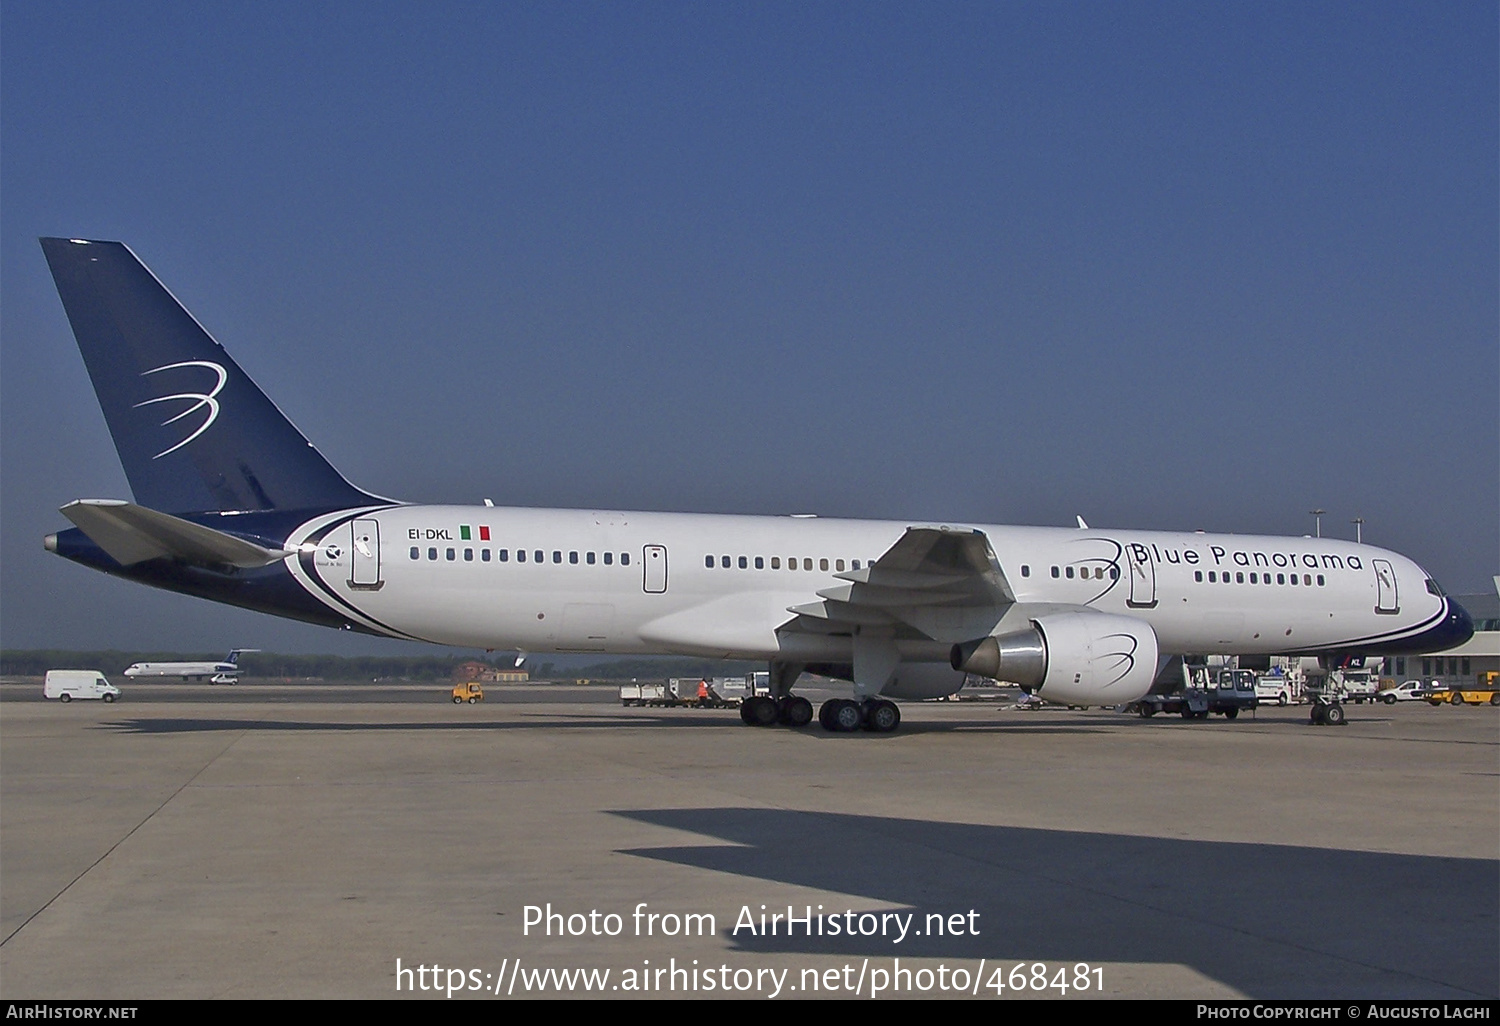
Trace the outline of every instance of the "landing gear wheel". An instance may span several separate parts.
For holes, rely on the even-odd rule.
[[[813,719],[813,709],[811,703],[805,698],[798,696],[788,696],[779,703],[778,714],[778,723],[794,727],[806,726]]]
[[[863,719],[862,711],[857,703],[846,699],[835,699],[825,702],[819,713],[820,724],[829,732],[853,732],[861,727]]]
[[[1335,704],[1328,706],[1325,712],[1324,720],[1326,724],[1335,726],[1342,725],[1346,722],[1345,717],[1345,713],[1340,705]]]
[[[741,712],[742,720],[748,725],[761,727],[770,726],[776,723],[778,716],[778,704],[767,696],[755,696],[746,700],[741,706]]]
[[[894,703],[887,700],[877,700],[867,705],[865,720],[865,729],[872,732],[886,733],[893,732],[899,726],[901,717],[898,706]]]
[[[1330,707],[1319,703],[1315,703],[1312,708],[1310,718],[1313,725],[1324,725],[1327,721],[1326,717],[1327,711]]]

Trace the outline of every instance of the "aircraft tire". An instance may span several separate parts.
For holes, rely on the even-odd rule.
[[[1323,725],[1326,721],[1326,713],[1327,707],[1319,703],[1314,703],[1311,712],[1310,719],[1312,724],[1317,725]]]
[[[1344,725],[1346,721],[1344,712],[1341,706],[1337,705],[1330,705],[1325,712],[1325,722],[1329,725],[1337,726]]]
[[[781,702],[778,711],[778,720],[781,724],[794,727],[802,727],[811,722],[814,712],[810,701],[800,696],[789,696]]]
[[[899,707],[894,703],[887,700],[876,700],[867,707],[866,711],[864,727],[867,731],[881,733],[889,733],[895,731],[899,726],[901,718]]]
[[[778,718],[778,712],[777,703],[765,696],[755,696],[742,703],[742,717],[746,723],[752,726],[764,727],[774,725]]]

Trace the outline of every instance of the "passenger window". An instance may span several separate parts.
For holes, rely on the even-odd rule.
[[[838,559],[835,565],[837,572],[843,572],[845,568],[844,560]]]
[[[465,548],[464,553],[464,557],[465,561],[473,561],[473,548]]]
[[[706,568],[713,569],[715,564],[713,555],[707,555],[705,558],[705,564]]]
[[[861,561],[857,559],[852,561],[852,569],[857,571],[861,569]]]
[[[585,556],[585,560],[588,565],[594,565],[596,561],[595,553],[592,551],[588,551]]]
[[[739,569],[748,569],[748,561],[746,556],[740,556],[737,561]]]
[[[603,561],[604,565],[612,565],[613,561],[613,552],[603,552]]]
[[[1208,574],[1208,581],[1211,583],[1217,583],[1217,579],[1216,572],[1210,571]]]
[[[576,551],[569,551],[569,564],[576,565],[579,561],[579,553]]]
[[[1245,583],[1245,578],[1243,572],[1236,572],[1236,583],[1241,584]]]
[[[454,561],[456,558],[456,552],[454,548],[447,548],[445,553],[447,561]]]
[[[1203,571],[1195,571],[1194,576],[1195,582],[1201,583],[1203,580]]]
[[[1109,569],[1109,576],[1111,580],[1119,580],[1120,572],[1118,565],[1111,565]]]
[[[1051,567],[1051,576],[1055,579],[1060,577],[1060,568],[1055,565]]]
[[[524,564],[527,560],[527,554],[526,550],[517,550],[517,561]]]
[[[722,555],[720,558],[720,564],[722,568],[730,568],[731,564],[731,558],[727,555]]]
[[[509,554],[508,549],[500,549],[498,552],[498,560],[501,562],[507,562],[509,558]]]
[[[419,547],[411,547],[410,552],[410,559],[416,560],[420,558],[420,552]]]
[[[787,561],[787,568],[792,571],[799,569],[796,557],[789,557]]]
[[[1320,574],[1317,577],[1317,583],[1319,587],[1325,586],[1325,579],[1324,575]]]
[[[811,558],[806,558],[806,556],[803,560],[803,569],[806,571],[811,571],[813,562]]]
[[[628,566],[630,562],[630,556],[628,552],[620,553],[620,564],[623,566]]]
[[[1068,579],[1073,579],[1075,575],[1074,573],[1074,569],[1071,565],[1065,568],[1065,577]]]
[[[560,550],[554,550],[552,554],[552,562],[559,565],[562,561],[562,554]]]
[[[1023,564],[1020,569],[1021,576],[1024,578],[1029,578],[1030,574],[1030,566]]]
[[[781,567],[781,558],[772,556],[770,561],[771,569],[775,570]]]
[[[436,560],[438,557],[438,551],[435,547],[433,548],[429,548],[428,553],[428,560]]]
[[[762,571],[765,567],[764,557],[756,556],[754,562],[755,568]]]
[[[481,550],[481,560],[485,562],[491,561],[491,550],[486,548]]]

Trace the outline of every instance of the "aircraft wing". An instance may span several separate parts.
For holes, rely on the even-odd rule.
[[[75,500],[60,509],[63,514],[123,567],[156,558],[169,557],[191,564],[212,567],[232,566],[246,569],[264,566],[293,554],[289,551],[268,549],[232,535],[173,516],[120,500],[95,500]]]
[[[819,601],[790,608],[799,618],[794,628],[820,633],[845,633],[857,628],[891,628],[896,636],[955,643],[985,634],[1016,599],[984,531],[942,526],[913,526],[884,554],[867,567],[834,575],[845,583],[818,591]]]

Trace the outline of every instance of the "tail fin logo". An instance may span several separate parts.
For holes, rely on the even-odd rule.
[[[224,367],[214,362],[194,360],[170,364],[142,372],[142,377],[169,370],[186,367],[201,367],[216,373],[217,382],[210,391],[203,393],[186,392],[162,396],[135,404],[135,408],[173,401],[185,401],[192,404],[161,423],[166,426],[190,416],[201,410],[207,412],[203,422],[183,440],[152,457],[158,459],[184,447],[204,433],[216,420],[220,411],[220,406],[216,398],[227,382],[228,375]]]

